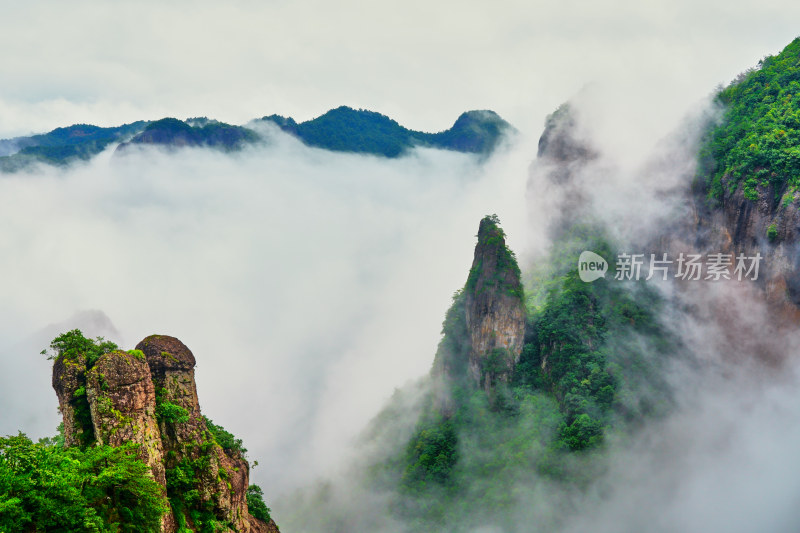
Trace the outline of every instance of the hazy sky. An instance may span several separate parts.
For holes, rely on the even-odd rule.
[[[381,111],[410,127],[427,130],[445,130],[464,109],[492,108],[524,130],[541,128],[542,117],[589,81],[611,82],[617,91],[651,105],[656,119],[647,123],[663,123],[768,53],[775,53],[799,34],[800,3],[783,0],[737,2],[684,0],[634,1],[443,1],[415,0],[367,2],[359,1],[174,2],[13,2],[1,1],[0,46],[4,52],[0,67],[0,137],[39,131],[79,121],[110,125],[142,118],[207,116],[238,123],[273,112],[306,120],[341,104]]]

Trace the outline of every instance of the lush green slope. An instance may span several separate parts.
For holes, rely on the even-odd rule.
[[[797,38],[778,55],[765,57],[757,67],[745,72],[716,96],[716,101],[723,106],[723,115],[720,123],[711,127],[702,151],[698,173],[710,199],[719,200],[741,187],[747,200],[758,200],[758,186],[772,187],[776,202],[785,194],[788,202],[800,184],[800,38]]]
[[[414,433],[403,452],[372,469],[373,482],[382,489],[400,488],[395,506],[396,516],[416,531],[459,529],[470,516],[494,516],[496,521],[516,519],[502,510],[518,505],[522,487],[531,487],[542,480],[559,487],[581,487],[596,474],[605,439],[611,432],[622,437],[645,419],[665,412],[672,400],[662,375],[663,366],[678,344],[657,319],[662,300],[642,283],[626,284],[604,279],[588,284],[579,279],[575,264],[581,250],[593,250],[606,257],[614,257],[614,250],[597,226],[577,225],[565,232],[545,267],[539,269],[528,279],[528,324],[524,349],[511,381],[489,395],[465,378],[464,357],[471,351],[469,327],[464,318],[465,294],[470,286],[456,293],[445,319],[436,360],[446,359],[452,379],[447,382],[452,406],[443,411],[434,394],[427,401]],[[546,530],[545,519],[537,525]]]
[[[658,316],[663,304],[658,294],[643,282],[625,284],[605,277],[591,283],[580,281],[575,261],[582,250],[592,250],[607,258],[616,257],[616,251],[596,225],[576,225],[563,234],[546,273],[536,279],[538,293],[532,289],[529,302],[531,332],[516,371],[515,384],[551,393],[565,418],[559,433],[558,447],[578,451],[598,446],[607,430],[624,429],[625,424],[665,410],[670,395],[660,375],[661,365],[677,347],[676,340],[659,321]],[[611,260],[609,269],[615,269]]]
[[[167,509],[160,487],[150,475],[150,468],[139,459],[136,448],[132,446],[117,447],[99,446],[66,449],[57,442],[45,441],[33,443],[24,434],[12,437],[0,438],[0,531],[9,532],[37,531],[104,532],[160,532],[160,517]]]

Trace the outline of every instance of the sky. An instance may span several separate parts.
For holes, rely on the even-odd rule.
[[[650,106],[651,123],[664,124],[768,53],[776,53],[799,33],[793,22],[800,18],[800,4],[788,1],[739,2],[709,1],[500,1],[323,1],[153,2],[4,2],[0,24],[0,80],[0,137],[39,132],[81,121],[107,125],[166,116],[207,116],[234,123],[276,113],[305,121],[341,104],[383,112],[410,128],[431,131],[446,130],[465,109],[492,109],[524,131],[539,133],[544,116],[588,83],[611,83],[627,103],[632,98]]]
[[[269,143],[232,156],[194,148],[172,155],[145,149],[120,158],[108,150],[87,164],[64,170],[41,168],[0,179],[0,436],[22,429],[34,437],[51,435],[58,421],[46,360],[35,358],[55,332],[80,325],[88,334],[106,335],[128,349],[153,332],[178,336],[196,353],[200,402],[205,414],[243,438],[258,466],[253,475],[272,499],[333,470],[345,457],[353,440],[393,392],[429,371],[450,297],[466,280],[480,217],[497,212],[513,248],[524,258],[543,228],[531,228],[524,188],[546,114],[588,86],[598,88],[594,135],[603,148],[634,168],[650,147],[714,90],[800,34],[800,4],[789,2],[541,2],[519,1],[287,2],[0,2],[0,139],[77,123],[115,125],[141,119],[205,116],[237,124],[275,113],[305,121],[341,104],[383,112],[411,129],[446,130],[465,109],[494,109],[522,133],[486,163],[464,154],[422,149],[395,161],[311,149],[264,125]]]

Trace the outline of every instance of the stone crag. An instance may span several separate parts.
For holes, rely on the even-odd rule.
[[[486,217],[480,223],[473,263],[465,289],[465,299],[466,323],[472,347],[469,359],[469,376],[488,392],[496,382],[508,382],[518,361],[523,347],[526,316],[519,270],[516,260],[505,244],[505,236],[495,217]]]
[[[759,197],[755,200],[747,199],[741,187],[731,190],[725,187],[725,192],[717,205],[709,206],[705,198],[699,195],[694,200],[696,242],[700,248],[716,250],[735,257],[742,253],[745,257],[761,256],[759,278],[769,304],[778,318],[793,326],[800,318],[800,248],[797,244],[800,239],[800,210],[794,202],[782,203],[775,200],[779,196],[772,186],[760,186],[756,188]]]
[[[195,358],[191,351],[177,338],[154,334],[145,339],[129,352],[116,350],[106,353],[89,365],[85,356],[59,357],[54,364],[53,383],[63,418],[66,446],[87,446],[95,443],[116,446],[132,442],[139,445],[140,457],[151,469],[155,480],[162,486],[172,509],[162,520],[162,532],[172,533],[182,530],[196,530],[190,509],[202,509],[207,521],[209,517],[230,531],[248,533],[279,531],[273,520],[267,523],[250,516],[247,504],[247,492],[249,485],[249,464],[239,449],[224,449],[216,440],[200,410],[194,374]],[[182,475],[188,465],[196,475],[188,480]]]
[[[491,398],[496,385],[510,381],[523,347],[526,323],[526,315],[519,269],[516,259],[505,243],[505,235],[496,216],[487,216],[480,223],[472,266],[464,290],[458,293],[444,323],[442,341],[438,348],[432,371],[437,390],[437,410],[446,416],[454,411],[450,395],[450,383],[465,380],[473,386],[484,389]]]
[[[117,350],[103,355],[86,374],[86,393],[92,421],[95,439],[100,444],[118,446],[130,442],[139,443],[142,458],[152,469],[154,477],[162,486],[166,486],[162,441],[155,415],[156,407],[153,383],[150,378],[150,372],[144,356],[140,353]]]

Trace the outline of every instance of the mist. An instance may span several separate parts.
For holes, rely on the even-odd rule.
[[[795,531],[799,515],[800,486],[793,473],[797,465],[794,450],[800,442],[800,414],[796,409],[800,395],[800,366],[795,355],[800,345],[800,335],[793,326],[786,327],[778,311],[765,302],[764,287],[754,282],[652,283],[667,303],[661,319],[679,340],[678,351],[658,362],[675,401],[667,416],[648,419],[642,428],[627,436],[611,436],[605,455],[595,461],[599,474],[585,492],[554,497],[523,497],[520,507],[567,508],[556,529],[563,532],[708,531]],[[541,227],[543,221],[571,215],[558,212],[558,206],[579,207],[582,215],[607,229],[625,253],[647,252],[660,245],[665,252],[690,251],[694,245],[686,232],[695,217],[689,192],[695,174],[696,156],[704,125],[719,119],[719,111],[710,100],[699,101],[685,112],[676,129],[659,138],[637,138],[637,120],[617,112],[619,100],[606,92],[608,88],[590,89],[577,94],[570,102],[578,118],[577,138],[595,150],[597,157],[584,166],[571,169],[571,184],[554,185],[547,183],[552,167],[535,161],[531,168],[528,195],[531,225]],[[551,207],[529,191],[547,187],[557,206]],[[564,202],[575,189],[586,194],[577,205]],[[719,250],[694,249],[705,254]],[[649,357],[664,357],[653,352]]]
[[[127,151],[122,157],[108,150],[88,163],[63,170],[46,168],[0,177],[0,225],[8,229],[0,237],[0,277],[5,280],[0,317],[0,347],[4,383],[19,385],[0,387],[0,435],[24,431],[34,438],[52,435],[59,421],[48,363],[39,353],[57,333],[77,326],[129,348],[149,334],[176,335],[196,354],[199,399],[204,413],[244,440],[250,459],[260,462],[251,478],[264,487],[268,500],[328,473],[348,454],[353,440],[397,388],[427,373],[452,292],[466,275],[478,222],[487,213],[499,213],[511,228],[524,226],[524,199],[521,195],[530,148],[521,137],[486,161],[459,153],[422,149],[395,160],[312,149],[267,126],[265,143],[231,155],[203,149]]]
[[[668,415],[647,420],[644,427],[627,437],[612,436],[598,467],[600,473],[585,492],[545,503],[558,508],[568,502],[568,512],[559,519],[558,531],[655,531],[794,531],[800,514],[797,509],[800,487],[793,474],[800,427],[796,406],[800,395],[796,354],[800,337],[795,328],[782,326],[777,311],[766,303],[762,285],[744,282],[684,284],[652,282],[667,302],[661,318],[679,340],[679,350],[658,363],[675,401]],[[606,228],[626,253],[649,252],[654,243],[670,253],[693,250],[687,231],[695,217],[689,192],[695,173],[696,155],[704,125],[717,119],[720,111],[709,101],[702,101],[687,109],[675,130],[659,138],[636,138],[636,124],[617,112],[616,100],[600,90],[586,90],[571,100],[579,122],[578,137],[596,150],[598,158],[574,170],[566,194],[560,186],[550,187],[555,198],[563,198],[577,188],[586,194],[579,205],[585,216]],[[544,186],[551,168],[534,162],[528,187]],[[545,498],[524,499],[521,508],[549,501]],[[534,211],[546,209],[530,192],[528,197]],[[550,209],[550,220],[559,215]]]
[[[670,396],[668,412],[643,420],[633,433],[610,433],[602,453],[563,459],[566,470],[584,473],[588,482],[580,488],[540,476],[537,472],[497,466],[492,474],[478,471],[465,481],[464,494],[473,499],[487,489],[486,476],[502,480],[510,505],[478,513],[454,503],[440,531],[503,532],[554,531],[573,533],[589,530],[615,532],[794,531],[799,518],[795,450],[800,441],[800,369],[796,357],[800,336],[793,328],[782,327],[757,283],[705,283],[685,284],[651,282],[664,301],[660,319],[676,340],[674,353],[665,354],[654,349],[645,338],[614,339],[617,350],[638,342],[646,361],[658,370]],[[513,248],[520,245],[513,232],[525,234],[519,251],[524,274],[543,262],[558,243],[550,241],[550,227],[576,214],[572,209],[603,226],[625,251],[634,252],[670,236],[672,246],[685,246],[686,221],[692,216],[687,190],[694,176],[696,153],[702,129],[719,112],[707,101],[700,101],[680,119],[678,129],[653,139],[636,133],[643,118],[638,113],[615,114],[616,95],[609,101],[609,92],[586,89],[570,100],[579,118],[579,136],[596,150],[597,158],[573,169],[570,184],[552,184],[547,176],[554,169],[544,161],[533,161],[528,171],[525,217],[504,222]],[[403,387],[383,414],[394,422],[384,426],[383,435],[367,431],[355,442],[352,456],[315,483],[276,499],[275,508],[283,512],[285,526],[300,531],[409,531],[409,525],[398,522],[394,510],[397,494],[373,489],[367,479],[371,460],[378,462],[402,454],[420,411],[419,401],[428,382],[423,380]],[[480,435],[460,434],[459,462],[480,461],[488,446]],[[451,281],[450,287],[459,287],[470,261],[467,254]],[[576,189],[586,194],[580,203],[570,203]],[[506,437],[521,439],[523,426]],[[543,398],[534,408],[548,410]],[[623,129],[624,135],[608,137],[616,129]],[[529,454],[544,454],[533,445]],[[428,361],[432,360],[431,345],[427,346]]]
[[[744,532],[758,530],[781,532],[795,531],[800,514],[797,507],[800,485],[793,474],[797,461],[795,451],[800,436],[797,405],[800,398],[800,369],[796,357],[800,334],[777,327],[757,287],[710,284],[677,294],[669,319],[675,321],[691,359],[671,365],[668,378],[675,394],[675,406],[668,416],[650,422],[630,439],[617,441],[609,447],[606,469],[587,492],[578,511],[566,519],[563,531],[633,532],[638,531],[725,531]]]

